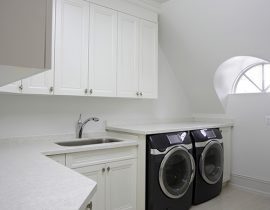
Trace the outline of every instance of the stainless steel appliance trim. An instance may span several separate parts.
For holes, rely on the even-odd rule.
[[[200,159],[200,169],[201,175],[203,178],[207,183],[212,185],[217,183],[221,178],[223,173],[224,161],[224,153],[223,148],[220,142],[216,140],[211,140],[205,147],[205,148],[202,153]],[[205,159],[206,155],[209,150],[213,145],[219,145],[219,148],[220,146],[222,152],[221,156],[222,160],[222,172],[216,181],[212,181],[208,179],[205,173]]]
[[[185,195],[185,194],[189,188],[194,179],[195,175],[195,162],[193,156],[189,153],[187,149],[181,145],[175,147],[168,152],[162,161],[161,164],[159,171],[159,183],[162,190],[164,194],[170,198],[176,199],[180,198]],[[188,182],[188,186],[184,192],[176,196],[177,195],[172,195],[172,194],[168,192],[163,182],[162,175],[163,175],[164,167],[170,156],[177,151],[180,151],[178,150],[183,151],[189,155],[189,157],[191,164],[192,171],[189,183]]]

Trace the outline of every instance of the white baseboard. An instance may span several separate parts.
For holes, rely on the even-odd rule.
[[[250,177],[240,175],[236,174],[232,174],[231,178],[230,185],[240,188],[243,190],[249,191],[255,193],[260,194],[264,196],[270,197],[270,181],[262,180]]]

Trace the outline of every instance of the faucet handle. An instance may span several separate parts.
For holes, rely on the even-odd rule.
[[[79,115],[78,123],[82,123],[82,114]]]

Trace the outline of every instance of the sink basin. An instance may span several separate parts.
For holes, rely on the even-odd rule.
[[[100,138],[98,139],[81,140],[72,141],[62,142],[58,142],[55,144],[62,146],[78,146],[93,145],[109,143],[115,143],[123,141],[121,140],[109,138]]]

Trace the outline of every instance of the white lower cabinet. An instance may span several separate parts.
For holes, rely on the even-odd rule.
[[[97,190],[93,198],[92,197],[92,202],[93,210],[105,210],[106,208],[105,198],[106,194],[105,188],[106,172],[106,164],[101,164],[97,165],[94,165],[86,167],[74,169],[76,171],[91,179],[96,182],[98,186],[97,189]]]
[[[107,167],[108,174],[106,177],[106,202],[107,206],[106,210],[136,210],[136,167],[136,162],[135,158],[130,160],[121,161],[109,163]]]
[[[105,163],[107,164],[101,164],[85,167],[74,169],[76,171],[97,182],[97,191],[92,200],[93,210],[136,210],[136,159],[127,160]]]
[[[76,171],[97,182],[97,191],[92,200],[92,210],[136,210],[137,195],[136,197],[137,189],[137,146],[132,146],[130,147],[126,147],[107,149],[89,151],[66,154],[66,166]]]
[[[223,139],[224,157],[224,167],[223,178],[223,182],[227,182],[230,181],[231,177],[231,143],[231,127],[224,127],[226,128],[221,128]]]

